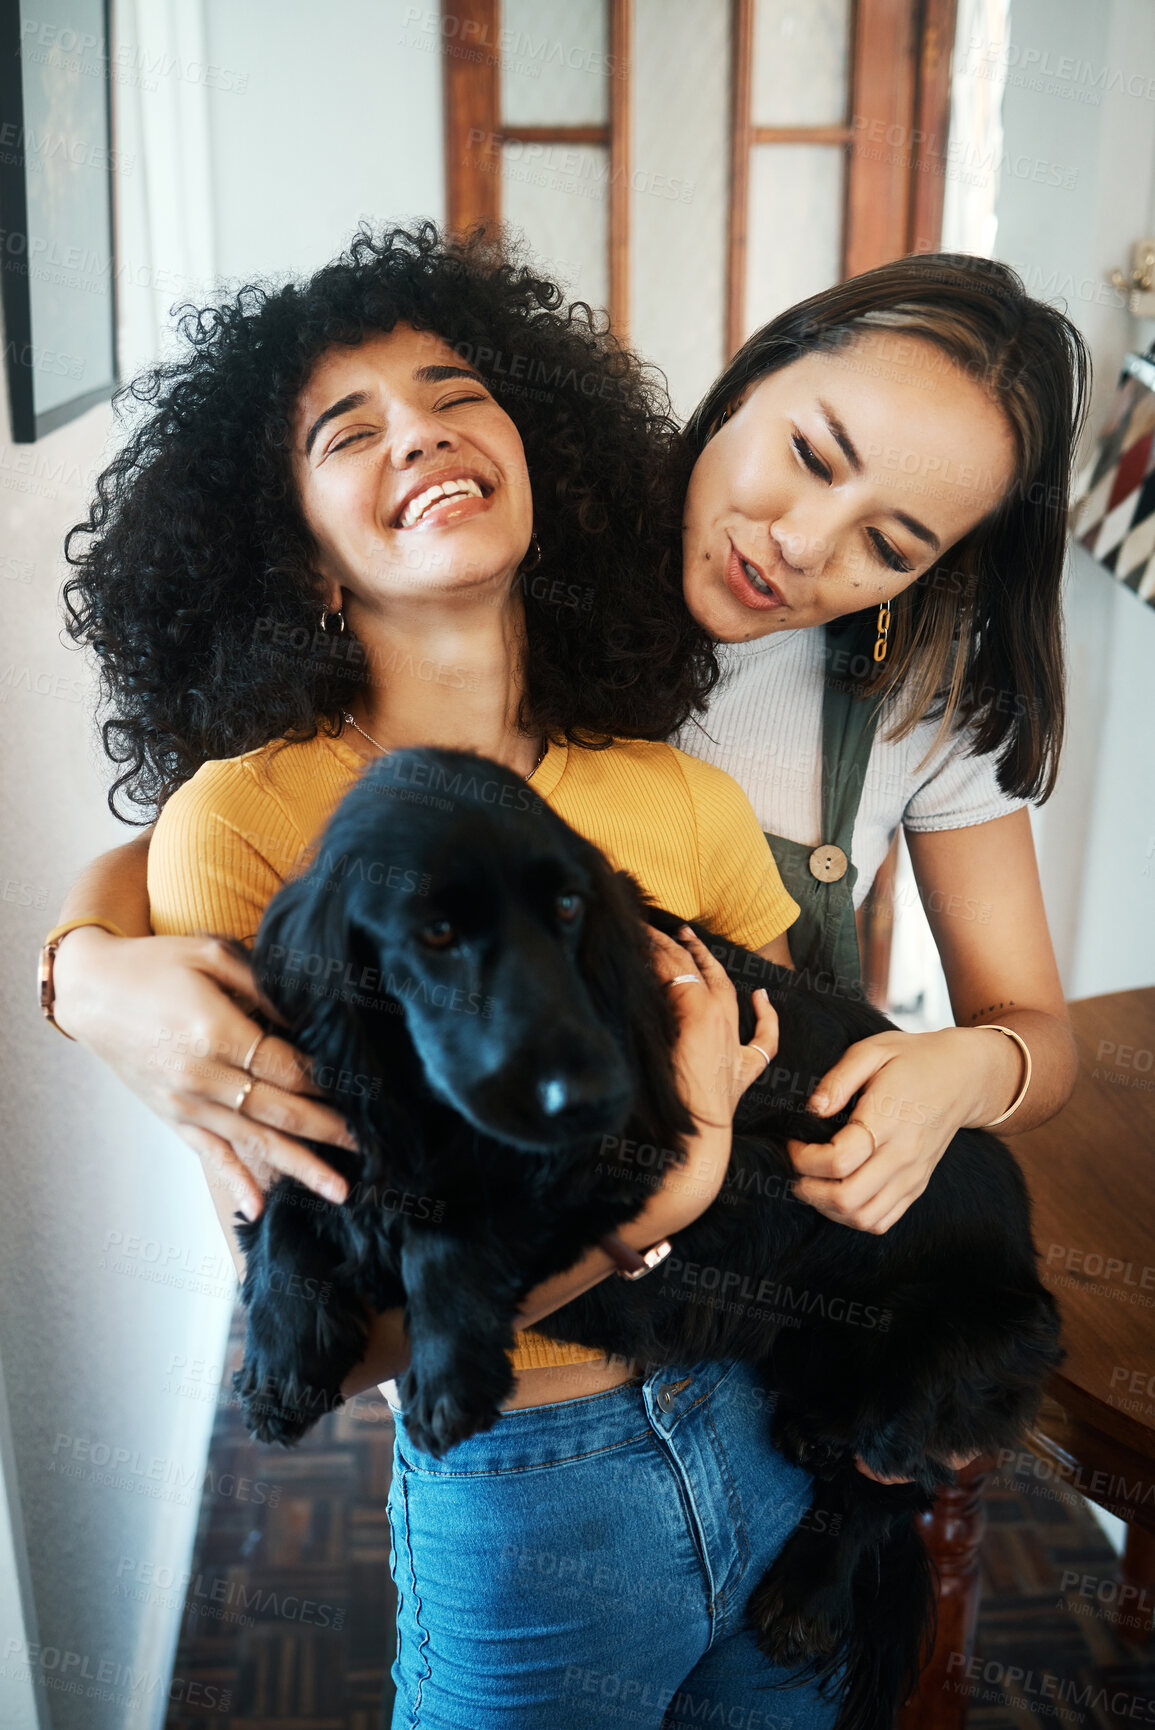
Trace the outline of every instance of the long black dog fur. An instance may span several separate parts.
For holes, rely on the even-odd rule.
[[[396,752],[367,771],[334,814],[308,871],[282,888],[264,917],[253,956],[258,977],[358,1138],[361,1154],[319,1149],[350,1181],[350,1199],[339,1208],[282,1179],[258,1221],[237,1226],[246,1261],[247,1344],[236,1382],[253,1436],[290,1446],[340,1400],[340,1385],[365,1353],[369,1313],[403,1305],[412,1361],[399,1387],[410,1441],[436,1455],[494,1422],[513,1385],[514,1314],[526,1293],[638,1213],[667,1167],[681,1162],[690,1123],[672,1078],[672,1010],[650,967],[644,920],[673,933],[683,920],[655,906],[508,769],[461,752]],[[808,980],[701,930],[738,987],[743,1039],[754,1033],[749,993],[765,984],[780,1017],[777,1059],[738,1105],[728,1178],[718,1199],[674,1241],[674,1254],[644,1281],[606,1280],[537,1326],[649,1365],[743,1359],[763,1373],[775,1445],[814,1476],[813,1515],[790,1538],[748,1601],[760,1646],[773,1661],[841,1688],[840,1730],[887,1730],[916,1679],[933,1620],[932,1578],[914,1520],[952,1474],[943,1461],[1015,1446],[1060,1355],[1056,1307],[1038,1280],[1025,1183],[1007,1148],[990,1133],[959,1131],[918,1202],[883,1236],[835,1225],[793,1197],[787,1139],[828,1140],[847,1117],[815,1119],[804,1108],[814,1083],[851,1044],[891,1025],[845,982]],[[856,1454],[880,1475],[913,1482],[880,1486],[855,1469]]]

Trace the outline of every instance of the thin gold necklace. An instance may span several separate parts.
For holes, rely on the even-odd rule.
[[[343,718],[346,723],[351,726],[379,751],[386,753],[388,749],[377,741],[363,729],[350,712],[344,712]],[[531,771],[524,777],[527,782],[531,780],[544,760],[548,750],[548,737],[543,735],[541,747],[538,757]]]

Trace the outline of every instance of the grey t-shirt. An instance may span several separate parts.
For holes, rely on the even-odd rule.
[[[821,832],[821,761],[824,632],[818,627],[779,632],[749,643],[719,645],[723,676],[705,715],[687,723],[673,741],[685,752],[723,768],[743,786],[764,831],[815,847],[825,839]],[[851,848],[858,873],[853,903],[862,903],[900,823],[910,832],[932,832],[975,826],[1024,808],[1025,801],[1005,795],[998,787],[995,757],[969,755],[969,734],[956,730],[931,751],[940,724],[937,720],[923,721],[905,738],[887,742],[885,716],[874,738]]]

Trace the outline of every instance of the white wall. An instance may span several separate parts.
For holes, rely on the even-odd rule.
[[[79,656],[62,642],[59,601],[63,535],[86,511],[93,475],[107,458],[112,422],[108,408],[98,408],[33,446],[12,447],[5,413],[0,430],[0,531],[6,627],[0,666],[0,714],[5,772],[0,802],[0,924],[7,963],[0,986],[5,1041],[5,1207],[0,1213],[0,1264],[5,1269],[0,1358],[7,1395],[0,1449],[8,1508],[18,1499],[22,1519],[10,1525],[4,1598],[20,1600],[19,1617],[4,1620],[4,1722],[37,1710],[43,1724],[89,1730],[162,1722],[178,1614],[155,1591],[133,1601],[117,1594],[122,1558],[180,1568],[192,1550],[212,1409],[164,1394],[174,1360],[220,1350],[231,1307],[232,1273],[218,1271],[212,1296],[153,1279],[164,1264],[221,1260],[217,1228],[195,1160],[100,1065],[43,1023],[33,998],[36,952],[70,881],[88,857],[125,836],[104,805],[105,772],[92,734],[93,683]],[[122,211],[146,208],[145,159],[134,137],[121,156],[116,191]],[[123,260],[130,267],[158,257],[141,226]],[[90,301],[101,282],[85,265],[73,290]],[[85,1689],[106,1678],[108,1699],[89,1699]],[[126,295],[126,313],[139,308],[140,288]],[[120,1460],[111,1482],[100,1469]]]
[[[23,1514],[19,1493],[19,1475],[15,1459],[2,1364],[0,1360],[0,1622],[6,1653],[23,1649],[26,1656],[40,1644],[34,1591],[32,1586]],[[37,1688],[29,1667],[7,1660],[0,1668],[0,1708],[3,1723],[11,1730],[48,1730],[49,1722],[45,1690]]]
[[[332,0],[321,8],[312,0],[204,0],[208,59],[222,69],[222,88],[209,92],[211,177],[216,268],[225,280],[246,279],[255,271],[275,275],[316,269],[346,245],[362,215],[379,221],[426,217],[441,221],[444,212],[440,37],[425,26],[438,10],[437,0]],[[234,71],[239,89],[224,87],[223,70]]]
[[[1131,242],[1155,230],[1155,11],[1147,0],[1011,0],[1011,40],[1003,113],[1006,160],[1021,171],[1003,173],[998,194],[995,255],[1019,269],[1033,293],[1062,300],[1090,345],[1095,369],[1090,438],[1103,422],[1126,350],[1150,341],[1108,282],[1111,269],[1129,261]],[[1059,786],[1053,799],[1034,816],[1047,905],[1067,994],[1077,998],[1155,982],[1155,723],[1151,703],[1151,670],[1155,665],[1155,610],[1124,589],[1076,545],[1067,586],[1066,623],[1070,661],[1070,725]],[[1100,96],[1096,103],[1028,85],[1036,76],[1065,90],[1084,78],[1082,67],[1092,71],[1081,87]],[[1075,64],[1074,79],[1043,75],[1032,52]],[[1055,166],[1040,182],[1025,164]]]
[[[5,549],[5,643],[0,658],[0,714],[5,772],[0,800],[0,925],[6,962],[0,988],[5,1041],[4,1206],[0,1211],[0,1264],[5,1269],[0,1354],[10,1413],[9,1498],[17,1491],[22,1505],[32,1596],[23,1633],[5,1627],[5,1667],[17,1677],[29,1656],[55,1726],[89,1730],[161,1722],[177,1618],[156,1594],[138,1603],[117,1596],[117,1568],[123,1556],[183,1566],[192,1545],[212,1409],[162,1393],[174,1357],[220,1350],[234,1283],[218,1269],[213,1297],[153,1281],[165,1264],[195,1267],[206,1253],[221,1261],[220,1237],[195,1160],[96,1061],[45,1024],[33,999],[38,946],[70,881],[89,857],[125,837],[103,803],[106,777],[92,740],[92,684],[78,656],[61,643],[58,597],[62,535],[83,513],[110,426],[109,412],[101,407],[32,447],[13,447],[0,429],[0,539]],[[76,1654],[73,1672],[93,1676],[103,1660],[118,1674],[147,1672],[145,1714],[130,1717],[131,1692],[113,1684],[114,1699],[100,1704],[62,1689],[60,1671],[36,1661],[36,1639],[44,1649]],[[128,1454],[115,1485],[102,1482],[95,1467],[119,1448]],[[173,1500],[153,1500],[155,1469]],[[112,1246],[143,1239],[123,1261]],[[34,1647],[8,1651],[9,1635]]]
[[[633,187],[630,209],[631,259],[630,341],[665,372],[677,414],[689,415],[724,363],[725,295],[728,193],[729,9],[710,0],[637,0],[634,10]]]
[[[954,66],[983,88],[1004,80],[997,185],[980,187],[971,196],[993,192],[995,231],[991,254],[1018,269],[1030,293],[1064,307],[1091,348],[1095,382],[1082,459],[1088,456],[1112,400],[1123,355],[1155,339],[1155,321],[1135,321],[1109,279],[1113,268],[1128,265],[1133,241],[1155,232],[1155,12],[1146,0],[1010,0],[1010,39],[972,22],[993,9],[980,3],[961,8]],[[1074,544],[1070,554],[1064,605],[1068,660],[1068,725],[1058,785],[1049,803],[1031,812],[1047,911],[1065,992],[1073,999],[1155,983],[1155,721],[1149,696],[1155,656],[1155,613]],[[901,1022],[912,1028],[946,1026],[952,1019],[946,984],[905,856],[900,860],[891,984],[895,1002],[915,1007]]]

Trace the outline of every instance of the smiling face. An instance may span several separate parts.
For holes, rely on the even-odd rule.
[[[706,446],[695,463],[686,499],[683,534],[685,595],[694,617],[719,641],[746,641],[778,630],[817,625],[887,599],[907,588],[997,506],[1015,476],[1015,436],[1002,411],[985,390],[925,340],[866,331],[848,349],[812,353],[756,382]]]
[[[529,479],[520,434],[479,375],[442,339],[400,323],[391,333],[375,335],[354,348],[334,347],[320,357],[301,393],[295,413],[293,467],[305,518],[316,541],[330,607],[353,600],[375,610],[384,602],[442,599],[476,588],[508,587],[529,545],[533,515]]]

